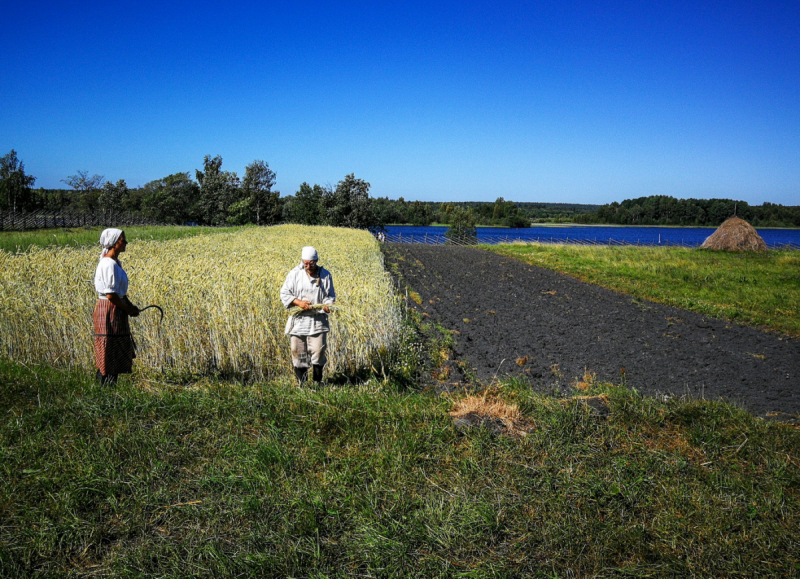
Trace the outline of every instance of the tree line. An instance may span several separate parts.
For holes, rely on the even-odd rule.
[[[516,227],[529,227],[531,221],[530,217],[520,211],[516,204],[500,197],[493,203],[477,203],[473,204],[449,202],[424,202],[418,201],[408,202],[402,196],[397,200],[386,198],[379,198],[375,200],[376,211],[383,222],[391,224],[407,224],[419,226],[426,226],[434,223],[441,224],[452,224],[455,218],[460,216],[460,212],[469,212],[477,224]]]
[[[459,209],[470,212],[478,226],[529,227],[532,222],[572,222],[575,216],[596,210],[600,205],[593,205],[558,203],[540,203],[507,201],[501,196],[492,203],[486,202],[424,202],[418,201],[408,202],[401,197],[397,200],[378,197],[375,201],[376,211],[383,222],[389,224],[405,224],[425,226],[435,223],[439,224],[452,225],[454,220],[454,209]]]
[[[679,199],[669,196],[648,196],[611,203],[602,206],[594,212],[575,216],[573,222],[587,224],[656,225],[707,226],[716,227],[733,215],[740,217],[755,226],[768,227],[800,227],[800,206],[787,206],[766,202],[761,206],[750,205],[745,201],[726,199]]]
[[[97,213],[108,208],[131,212],[164,223],[211,225],[271,224],[289,222],[375,229],[381,226],[375,211],[373,200],[369,195],[370,184],[349,174],[334,187],[303,183],[295,195],[282,198],[275,188],[276,175],[266,162],[257,159],[247,166],[243,177],[222,168],[223,160],[220,156],[205,156],[202,169],[195,170],[193,179],[188,172],[179,172],[150,182],[139,188],[129,188],[124,180],[107,181],[104,176],[81,171],[62,180],[70,189],[33,189],[35,177],[26,175],[23,164],[14,150],[0,158],[0,210],[25,212],[70,210]]]
[[[800,207],[766,203],[760,206],[727,199],[678,199],[668,196],[648,196],[599,206],[561,203],[516,203],[500,197],[493,202],[426,202],[370,197],[370,184],[349,174],[334,186],[303,183],[294,194],[283,197],[275,190],[276,174],[265,161],[257,160],[246,166],[244,176],[222,169],[222,157],[206,155],[201,169],[194,170],[194,178],[187,172],[176,173],[150,182],[139,188],[129,188],[124,180],[108,181],[102,176],[82,170],[62,180],[70,189],[33,189],[36,178],[27,174],[15,150],[0,158],[0,210],[19,212],[72,210],[95,214],[111,207],[163,223],[194,223],[204,225],[272,224],[286,222],[379,229],[388,224],[430,225],[436,222],[470,232],[476,225],[527,227],[533,222],[552,222],[594,224],[717,226],[734,213],[756,226],[800,226]]]
[[[13,150],[0,159],[0,210],[53,212],[67,209],[97,214],[104,208],[112,207],[164,223],[195,223],[204,225],[251,224],[265,225],[282,222],[340,225],[374,229],[389,224],[429,225],[433,223],[460,224],[465,217],[468,223],[514,227],[528,227],[532,220],[570,220],[572,215],[598,207],[572,204],[515,203],[500,197],[492,203],[470,202],[409,202],[402,197],[396,200],[386,197],[374,199],[369,194],[370,184],[350,174],[334,186],[303,183],[294,194],[282,197],[274,188],[276,175],[266,162],[257,159],[247,166],[243,177],[223,169],[221,156],[204,157],[202,169],[195,170],[192,177],[189,172],[179,172],[150,182],[139,188],[129,188],[125,180],[107,181],[104,176],[81,171],[62,180],[70,189],[33,189],[35,177],[26,175],[23,164]]]

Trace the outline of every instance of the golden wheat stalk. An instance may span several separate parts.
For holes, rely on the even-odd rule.
[[[309,309],[316,310],[321,310],[327,306],[332,314],[339,309],[339,306],[331,304],[312,304]],[[307,310],[302,309],[298,306],[293,306],[287,309],[287,313],[291,316],[296,316]],[[334,288],[336,285],[334,281]]]
[[[138,348],[135,371],[147,374],[166,372],[197,375],[218,372],[266,380],[291,373],[289,342],[283,334],[287,313],[278,296],[287,272],[300,262],[300,249],[313,244],[320,252],[321,264],[332,273],[337,294],[337,315],[331,318],[329,349],[329,372],[353,370],[374,365],[375,358],[390,350],[400,329],[400,306],[384,268],[378,244],[368,232],[337,228],[284,225],[166,241],[133,241],[121,258],[130,279],[129,297],[135,304],[160,304],[166,315],[161,324],[156,316],[143,316],[130,320]],[[0,355],[24,362],[44,362],[59,366],[92,368],[92,312],[96,297],[93,285],[97,248],[62,248],[35,249],[21,254],[0,253]]]

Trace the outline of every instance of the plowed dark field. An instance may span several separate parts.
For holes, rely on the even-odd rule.
[[[409,304],[456,333],[455,356],[470,367],[478,380],[485,383],[496,377],[519,376],[529,380],[533,387],[552,390],[554,384],[572,385],[588,371],[596,373],[598,380],[620,383],[623,376],[627,385],[646,395],[689,395],[738,403],[755,415],[797,422],[800,415],[800,341],[687,311],[642,300],[579,281],[569,276],[474,248],[410,244],[389,244],[386,262],[395,263],[404,282],[421,296],[422,304]]]

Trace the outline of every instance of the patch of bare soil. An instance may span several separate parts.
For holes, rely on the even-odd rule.
[[[596,380],[627,384],[645,395],[689,395],[711,399],[721,399],[738,404],[758,416],[793,421],[800,419],[800,341],[687,311],[643,300],[578,281],[572,277],[474,248],[412,244],[389,244],[386,260],[398,271],[402,281],[420,295],[421,303],[409,302],[411,306],[455,333],[455,356],[470,367],[479,381],[486,383],[497,377],[517,376],[546,391],[580,382],[587,372],[596,374]]]

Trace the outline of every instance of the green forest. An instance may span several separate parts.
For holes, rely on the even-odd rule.
[[[206,155],[199,170],[175,173],[149,182],[138,188],[129,188],[125,180],[107,181],[104,176],[82,171],[61,180],[69,187],[62,189],[33,188],[37,177],[27,174],[15,151],[0,158],[0,211],[25,212],[43,212],[74,211],[94,214],[110,210],[132,213],[166,224],[234,225],[287,223],[318,224],[375,229],[392,224],[428,225],[435,224],[449,225],[464,219],[477,225],[519,228],[538,223],[704,226],[717,226],[734,214],[759,227],[800,227],[800,206],[785,206],[768,202],[758,206],[731,199],[680,199],[662,195],[642,197],[601,205],[561,203],[516,202],[499,197],[493,202],[430,202],[370,196],[370,184],[352,174],[346,176],[334,186],[303,183],[295,193],[283,196],[275,189],[276,175],[266,162],[257,159],[247,166],[243,177],[222,168],[222,157]]]
[[[729,217],[736,215],[756,226],[767,227],[800,227],[800,206],[787,206],[766,202],[762,205],[749,205],[747,202],[727,199],[679,199],[669,196],[647,196],[603,205],[594,212],[576,215],[574,219],[574,223],[593,224],[647,225],[718,226]]]
[[[286,222],[358,227],[374,229],[390,224],[429,225],[433,223],[450,224],[464,211],[475,224],[515,227],[528,227],[532,221],[569,223],[578,215],[598,210],[599,206],[563,203],[516,203],[500,197],[493,202],[427,202],[369,196],[370,184],[352,175],[345,176],[336,186],[303,183],[293,194],[283,196],[275,189],[276,175],[266,162],[257,159],[247,166],[243,177],[223,169],[221,156],[203,158],[203,169],[177,173],[149,182],[140,188],[130,188],[124,179],[113,182],[100,175],[80,171],[62,180],[69,189],[33,189],[36,178],[25,173],[24,165],[13,150],[0,159],[0,210],[25,212],[40,211],[52,212],[65,210],[95,213],[108,208],[137,214],[163,223],[212,225],[267,224]]]

